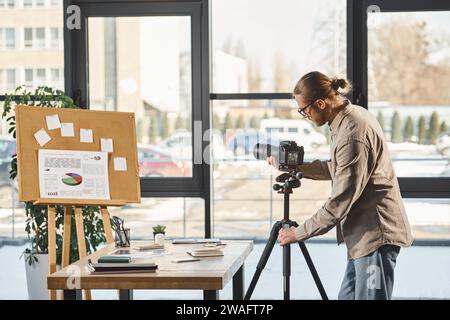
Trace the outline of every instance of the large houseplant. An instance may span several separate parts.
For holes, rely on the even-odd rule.
[[[54,108],[78,108],[70,97],[65,95],[63,91],[48,87],[39,87],[32,92],[28,90],[25,86],[18,86],[12,94],[7,94],[4,101],[2,117],[7,121],[9,128],[8,132],[15,138],[16,136],[15,105],[34,106]],[[38,256],[43,254],[47,255],[48,251],[47,206],[41,205],[34,205],[31,201],[25,204],[25,211],[27,216],[25,229],[31,242],[30,248],[25,251],[25,259],[27,267],[36,268],[36,264],[39,260]],[[88,254],[92,253],[101,245],[106,242],[99,207],[91,206],[85,206],[83,209],[83,219],[87,250]],[[56,240],[57,264],[61,263],[62,254],[64,206],[56,206]],[[70,256],[70,261],[73,262],[79,259],[74,213],[72,212]],[[14,154],[11,163],[10,178],[14,180],[17,176],[17,156]],[[44,257],[44,263],[48,264],[48,257]]]

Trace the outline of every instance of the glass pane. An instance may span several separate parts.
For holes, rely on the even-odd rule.
[[[5,73],[6,77],[6,91],[14,90],[16,82],[16,70],[12,69],[7,69]]]
[[[368,76],[369,110],[377,116],[386,134],[397,175],[401,177],[450,177],[450,90],[450,53],[448,48],[450,12],[411,12],[405,13],[379,12],[368,14]]]
[[[278,146],[281,140],[293,140],[305,148],[305,161],[320,159],[329,159],[329,134],[326,126],[319,128],[299,115],[295,101],[291,100],[248,101],[244,100],[215,100],[213,104],[213,126],[214,130],[213,149],[213,190],[214,236],[223,237],[248,237],[267,238],[273,223],[283,217],[283,196],[272,190],[276,177],[282,173],[268,165],[266,161],[256,160],[253,155],[253,148],[256,143],[272,144]],[[317,211],[331,194],[331,183],[303,179],[301,188],[295,189],[291,197],[291,218],[301,222]],[[334,238],[332,232],[323,237]]]
[[[36,28],[35,31],[35,47],[38,48],[44,48],[45,46],[45,28]]]
[[[13,28],[6,28],[5,31],[5,47],[8,48],[15,48],[15,29]]]
[[[212,12],[212,59],[213,65],[212,74],[213,92],[220,93],[269,92],[290,92],[301,75],[313,70],[319,70],[326,74],[346,76],[346,0],[320,0],[316,1],[300,0],[287,0],[275,2],[271,0],[216,0],[211,2]]]
[[[45,0],[35,0],[36,7],[41,7],[45,6]]]
[[[31,7],[32,5],[32,0],[23,0],[23,6],[26,7]]]
[[[153,239],[153,234],[152,227],[158,225],[162,225],[166,226],[166,238],[195,237],[204,237],[204,200],[197,198],[167,198],[163,199],[147,198],[142,198],[141,204],[131,204],[126,206],[126,208],[109,208],[111,216],[118,216],[125,219],[125,225],[131,229],[131,239]]]
[[[50,31],[50,36],[51,46],[52,48],[59,47],[60,43],[59,28],[51,28]]]
[[[33,84],[33,69],[25,69],[25,82],[27,86],[32,86]]]
[[[15,0],[7,0],[7,4],[9,8],[13,8],[15,5]]]
[[[33,32],[32,28],[24,28],[24,46],[27,48],[32,48]]]
[[[46,82],[46,70],[44,69],[37,69],[36,72],[36,85],[39,86],[45,86]]]
[[[140,166],[140,175],[144,177],[192,177],[192,167],[191,111],[192,107],[191,82],[191,48],[190,17],[185,16],[169,17],[128,17],[106,18],[89,18],[89,58],[90,108],[97,110],[127,111],[135,113]]]
[[[421,240],[450,240],[450,199],[405,199],[404,201],[406,210],[411,227],[414,239]]]

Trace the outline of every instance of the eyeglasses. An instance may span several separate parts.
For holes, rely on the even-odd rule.
[[[298,108],[298,113],[304,117],[302,118],[308,118],[309,116],[305,113],[307,112],[305,112],[308,107],[315,103],[317,99],[308,104],[304,107],[302,108]]]

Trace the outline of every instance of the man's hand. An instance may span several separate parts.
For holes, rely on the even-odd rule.
[[[274,168],[278,170],[279,166],[279,164],[278,159],[274,156],[269,156],[271,157],[267,157],[267,161],[269,165],[273,166]]]
[[[279,230],[279,236],[278,238],[281,246],[287,245],[288,244],[297,242],[296,236],[295,233],[295,227],[291,227],[288,229],[283,229],[283,228]]]

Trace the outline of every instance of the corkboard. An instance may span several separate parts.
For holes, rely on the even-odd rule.
[[[17,106],[15,111],[18,170],[19,200],[45,204],[73,204],[121,205],[127,203],[140,203],[140,186],[134,113],[84,110],[80,109],[69,109],[22,106]],[[93,151],[101,151],[100,138],[113,138],[113,152],[108,154],[108,161],[110,200],[56,199],[40,198],[38,170],[38,149]],[[59,129],[47,130],[46,115],[58,114],[60,122],[70,122],[74,124],[74,137],[62,137]],[[37,143],[33,134],[43,127],[52,139],[42,147]],[[93,129],[93,143],[80,143],[80,128]],[[114,171],[113,157],[126,157],[127,163],[127,171]]]

